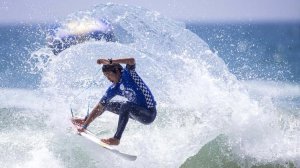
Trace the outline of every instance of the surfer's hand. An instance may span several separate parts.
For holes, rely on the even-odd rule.
[[[72,123],[78,126],[80,126],[84,124],[85,120],[82,118],[72,118]]]
[[[85,128],[84,128],[81,126],[77,128],[78,132],[81,133],[79,132],[84,132],[85,130]]]
[[[97,62],[97,64],[104,64],[102,65],[110,64],[109,60],[105,59],[98,59]]]

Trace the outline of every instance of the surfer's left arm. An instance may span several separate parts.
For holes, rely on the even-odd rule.
[[[105,65],[110,64],[115,64],[113,63],[118,64],[123,64],[134,65],[135,63],[135,59],[131,57],[132,58],[127,58],[111,59],[99,59],[97,60],[97,64],[101,64]]]

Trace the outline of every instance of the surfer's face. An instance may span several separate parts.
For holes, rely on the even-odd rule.
[[[120,72],[117,71],[117,73],[111,72],[104,72],[104,74],[107,78],[107,79],[113,83],[118,83],[120,78]]]

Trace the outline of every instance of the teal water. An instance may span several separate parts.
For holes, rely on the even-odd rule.
[[[296,168],[296,165],[292,162],[294,161],[287,161],[279,163],[269,162],[262,163],[255,161],[255,158],[246,158],[238,156],[233,152],[230,144],[227,137],[223,135],[220,135],[212,141],[203,146],[196,155],[189,158],[179,167],[184,168],[205,168],[209,167],[220,168],[239,168],[243,167],[260,168]]]

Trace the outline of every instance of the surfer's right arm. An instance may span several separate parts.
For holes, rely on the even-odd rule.
[[[78,129],[79,132],[83,132],[95,118],[101,115],[105,110],[104,110],[106,105],[117,93],[117,91],[115,85],[111,85],[107,90],[105,94],[103,96],[99,102],[94,108],[90,114],[86,118],[80,129]]]
[[[98,103],[94,108],[90,114],[91,115],[88,115],[85,121],[82,126],[82,128],[81,126],[78,130],[79,132],[83,132],[94,119],[99,116],[104,112],[104,106],[100,103]]]

